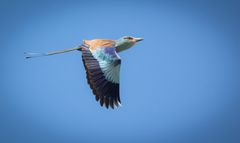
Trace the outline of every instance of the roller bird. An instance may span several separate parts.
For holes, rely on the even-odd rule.
[[[121,104],[119,89],[120,79],[120,73],[121,59],[118,53],[126,50],[134,46],[138,42],[143,40],[143,38],[137,38],[130,36],[125,36],[117,40],[102,39],[84,40],[83,39],[83,43],[79,46],[69,49],[61,50],[52,52],[44,53],[25,53],[27,59],[29,58],[45,56],[53,55],[73,51],[81,51],[83,64],[85,68],[87,81],[91,88],[94,95],[95,95],[96,101],[100,102],[100,105],[109,108],[109,105],[113,109]]]

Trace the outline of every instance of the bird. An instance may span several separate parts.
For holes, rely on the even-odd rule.
[[[82,44],[73,48],[62,50],[52,52],[42,53],[29,53],[25,52],[27,59],[37,57],[47,56],[64,53],[74,51],[81,51],[82,55],[82,60],[86,73],[87,82],[92,90],[93,95],[95,95],[96,101],[100,103],[101,106],[105,106],[108,110],[109,106],[113,109],[121,105],[119,86],[120,82],[120,73],[121,59],[119,53],[128,49],[132,47],[140,41],[144,40],[144,38],[137,38],[130,36],[124,36],[116,40],[104,39],[83,40]]]

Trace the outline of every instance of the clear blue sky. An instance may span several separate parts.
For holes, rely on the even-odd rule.
[[[239,42],[240,22],[239,18],[240,8],[239,2],[229,1],[172,1],[132,1],[128,0],[95,2],[91,1],[22,1],[13,0],[0,2],[1,30],[0,40],[1,44],[0,61],[1,65],[0,98],[0,143],[17,143],[21,142],[28,143],[80,143],[96,142],[113,143],[143,142],[160,143],[177,143],[181,142],[188,143],[240,143],[240,119],[240,87]],[[25,60],[23,52],[45,52],[69,48],[79,45],[85,39],[105,38],[117,39],[124,35],[128,35],[145,38],[146,39],[131,49],[120,54],[122,59],[121,74],[121,93],[122,107],[115,110],[108,110],[99,106],[87,83],[85,72],[81,59],[81,52],[73,52],[54,56]]]

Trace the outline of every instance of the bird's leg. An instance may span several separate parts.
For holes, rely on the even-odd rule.
[[[81,48],[82,47],[78,46],[77,47],[69,49],[62,50],[56,51],[45,53],[31,53],[25,52],[24,55],[25,53],[25,58],[30,58],[39,57],[52,55],[64,53],[76,50],[80,50]]]

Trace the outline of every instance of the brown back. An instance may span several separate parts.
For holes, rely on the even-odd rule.
[[[102,39],[96,39],[92,40],[84,40],[84,44],[86,44],[90,46],[90,50],[93,51],[94,51],[99,47],[112,47],[115,43],[116,42],[112,40]]]

